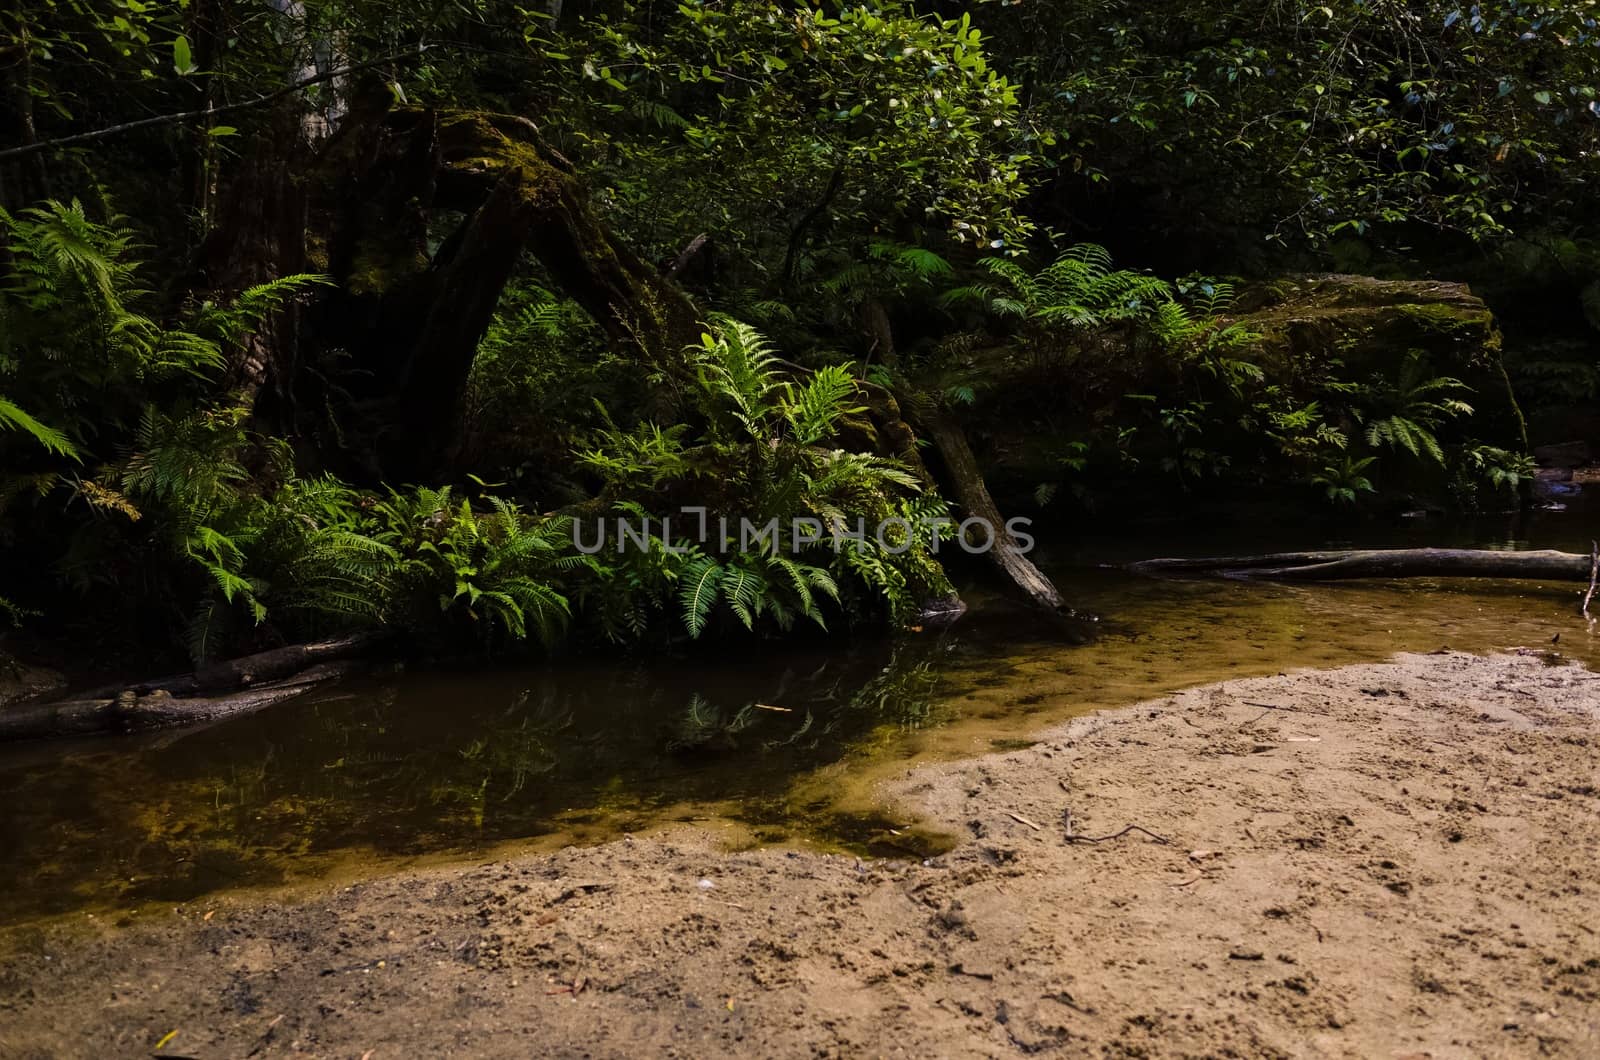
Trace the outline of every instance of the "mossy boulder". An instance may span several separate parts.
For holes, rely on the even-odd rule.
[[[1235,321],[1261,336],[1254,357],[1272,378],[1293,378],[1298,363],[1339,359],[1346,366],[1342,374],[1352,379],[1374,374],[1393,376],[1402,358],[1420,350],[1433,373],[1458,378],[1474,391],[1468,399],[1476,411],[1471,429],[1481,440],[1525,452],[1527,445],[1525,424],[1503,365],[1501,335],[1490,308],[1463,283],[1427,280],[1386,280],[1346,273],[1287,277],[1244,290],[1235,307]]]
[[[952,370],[926,384],[939,394],[965,384],[970,398],[958,409],[986,480],[1003,505],[1027,504],[1040,484],[1068,482],[1100,500],[1132,498],[1141,486],[1169,490],[1177,474],[1190,491],[1236,491],[1244,480],[1263,490],[1304,491],[1306,476],[1317,470],[1312,453],[1291,454],[1265,438],[1263,420],[1218,421],[1200,438],[1185,420],[1187,402],[1216,400],[1182,379],[1174,353],[1137,329],[1124,327],[1065,337],[1057,348],[1046,334],[1005,338],[985,336],[951,355]],[[1344,403],[1325,389],[1329,378],[1360,387],[1376,378],[1394,382],[1417,352],[1427,375],[1454,377],[1472,390],[1462,395],[1475,414],[1440,425],[1439,438],[1445,445],[1472,440],[1526,452],[1526,427],[1502,363],[1501,334],[1489,307],[1463,283],[1321,274],[1291,276],[1241,289],[1226,320],[1257,336],[1228,355],[1261,368],[1260,390],[1273,390],[1299,408],[1319,401],[1327,412]],[[1439,496],[1447,491],[1445,466],[1383,451],[1384,488]],[[1361,451],[1360,422],[1341,409],[1334,419]]]

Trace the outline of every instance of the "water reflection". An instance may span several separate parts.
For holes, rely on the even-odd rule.
[[[788,827],[783,791],[796,771],[840,756],[851,742],[879,725],[904,730],[933,722],[942,641],[926,639],[772,654],[715,665],[672,664],[430,672],[371,679],[214,726],[127,742],[107,740],[27,749],[0,761],[0,847],[0,917],[67,910],[91,901],[181,900],[220,886],[281,883],[299,860],[357,847],[392,856],[479,848],[494,841],[562,831],[597,839],[659,820],[664,811],[694,817],[696,804],[743,803],[750,823]]]

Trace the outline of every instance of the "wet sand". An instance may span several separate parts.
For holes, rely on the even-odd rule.
[[[1206,686],[1059,724],[1028,749],[910,770],[883,791],[908,820],[960,836],[954,851],[925,861],[873,861],[779,849],[726,853],[705,833],[683,831],[466,867],[434,868],[280,896],[219,896],[114,923],[87,915],[0,932],[0,1055],[11,1057],[142,1055],[229,1057],[914,1055],[919,1056],[1595,1056],[1600,1043],[1600,676],[1535,655],[1438,654]]]

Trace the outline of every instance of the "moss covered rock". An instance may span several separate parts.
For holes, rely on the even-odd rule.
[[[1053,336],[1046,331],[1002,337],[986,336],[946,355],[951,370],[925,384],[937,394],[968,387],[959,412],[989,486],[1005,507],[1028,503],[1040,486],[1065,484],[1098,504],[1131,502],[1141,488],[1239,495],[1240,490],[1305,494],[1308,480],[1329,462],[1329,445],[1289,417],[1319,415],[1350,440],[1352,459],[1373,454],[1381,464],[1370,473],[1390,493],[1444,498],[1450,494],[1451,467],[1388,447],[1372,450],[1363,441],[1365,398],[1350,392],[1398,382],[1417,359],[1424,378],[1453,377],[1471,389],[1459,394],[1475,413],[1439,424],[1438,439],[1446,448],[1471,441],[1526,452],[1526,427],[1502,362],[1500,332],[1491,309],[1463,283],[1326,274],[1291,276],[1240,290],[1225,320],[1252,337],[1226,350],[1209,371],[1196,368],[1195,354],[1167,347],[1141,329],[1123,326]],[[1242,394],[1228,398],[1229,371]]]
[[[1474,391],[1468,400],[1476,409],[1472,429],[1482,440],[1521,451],[1527,448],[1526,427],[1503,365],[1501,336],[1490,308],[1463,283],[1427,280],[1385,280],[1360,275],[1326,274],[1284,278],[1243,291],[1235,307],[1235,321],[1261,336],[1255,357],[1271,377],[1293,377],[1297,362],[1343,360],[1346,377],[1357,378],[1369,374],[1392,375],[1400,361],[1414,351],[1421,351],[1434,374],[1458,378]]]

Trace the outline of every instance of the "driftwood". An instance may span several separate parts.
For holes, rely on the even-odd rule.
[[[126,685],[108,686],[45,703],[23,704],[0,711],[0,741],[112,733],[128,733],[210,722],[274,705],[362,668],[352,657],[368,652],[388,638],[381,634],[357,634],[326,641],[285,647],[204,668],[194,673]]]
[[[1320,551],[1225,557],[1152,559],[1130,564],[1127,569],[1146,574],[1199,574],[1237,578],[1313,581],[1372,578],[1435,577],[1490,578],[1590,582],[1592,555],[1547,550],[1523,551],[1417,548],[1413,549]]]
[[[989,493],[965,433],[956,421],[920,395],[911,394],[905,413],[896,393],[864,379],[857,381],[857,396],[862,403],[861,413],[846,418],[840,440],[850,446],[898,459],[930,488],[938,481],[921,458],[917,445],[918,429],[932,441],[942,460],[949,491],[965,515],[985,519],[994,534],[988,556],[1000,573],[1032,603],[1064,616],[1073,614],[1055,586],[1030,562],[1005,530],[1005,521]],[[940,629],[958,620],[968,608],[956,595],[944,599],[924,601],[916,624]],[[776,364],[798,380],[810,379],[813,370],[781,359]],[[915,429],[909,418],[916,418]]]

